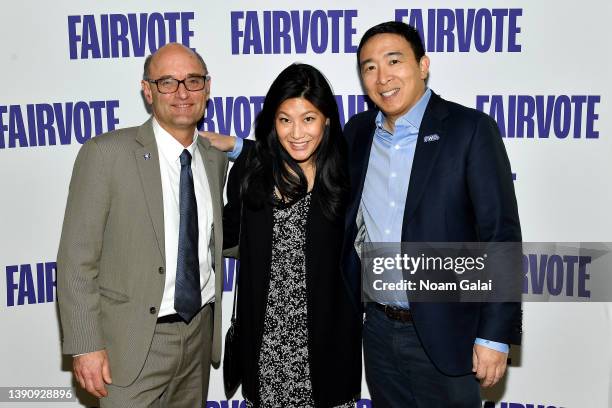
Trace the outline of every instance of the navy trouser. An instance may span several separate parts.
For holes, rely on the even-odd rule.
[[[473,374],[453,377],[441,373],[432,363],[423,348],[412,323],[392,320],[372,304],[368,304],[363,332],[364,356],[366,378],[372,401],[372,408],[478,408],[482,406],[479,383]]]

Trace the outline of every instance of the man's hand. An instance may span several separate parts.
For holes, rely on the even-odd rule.
[[[472,370],[475,374],[477,379],[481,380],[481,385],[486,388],[491,387],[497,383],[503,376],[505,372],[507,364],[507,354],[502,352],[491,349],[481,345],[474,345],[473,352],[473,368]]]
[[[212,146],[223,152],[230,152],[234,149],[235,143],[236,138],[232,136],[228,136],[216,133],[211,132],[199,131],[199,135],[204,138],[209,140]]]
[[[111,384],[112,382],[108,358],[106,350],[101,350],[73,357],[73,370],[76,378],[80,385],[91,394],[99,398],[104,397],[108,395],[105,384]]]

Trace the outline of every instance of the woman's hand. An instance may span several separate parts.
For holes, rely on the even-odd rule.
[[[216,133],[203,131],[198,131],[199,135],[204,138],[209,140],[212,146],[223,152],[230,152],[234,149],[235,143],[235,136],[229,136]]]

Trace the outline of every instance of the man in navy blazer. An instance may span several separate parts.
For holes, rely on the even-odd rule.
[[[347,214],[344,253],[344,272],[356,297],[360,292],[360,259],[355,247],[364,242],[521,242],[521,232],[509,161],[495,122],[483,113],[442,99],[426,86],[430,63],[418,33],[414,28],[399,22],[386,22],[371,28],[362,37],[357,54],[362,83],[369,97],[379,108],[354,115],[344,129],[349,146],[351,189]],[[366,376],[374,407],[481,407],[480,386],[489,387],[498,382],[505,373],[509,344],[519,344],[521,335],[521,308],[519,303],[411,303],[407,294],[405,299],[385,304],[367,303],[363,335]]]

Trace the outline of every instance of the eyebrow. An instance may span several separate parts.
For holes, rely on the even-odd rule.
[[[312,111],[308,111],[302,114],[301,115],[301,116],[305,116],[311,114],[312,114],[318,115],[319,114],[315,111],[310,110]],[[290,116],[289,114],[283,111],[278,111],[277,114],[278,115],[282,114],[286,116]]]
[[[399,51],[392,51],[387,53],[382,57],[387,58],[391,56],[403,56],[403,53]],[[360,67],[362,67],[366,64],[371,62],[373,61],[372,57],[361,62],[360,63]]]

